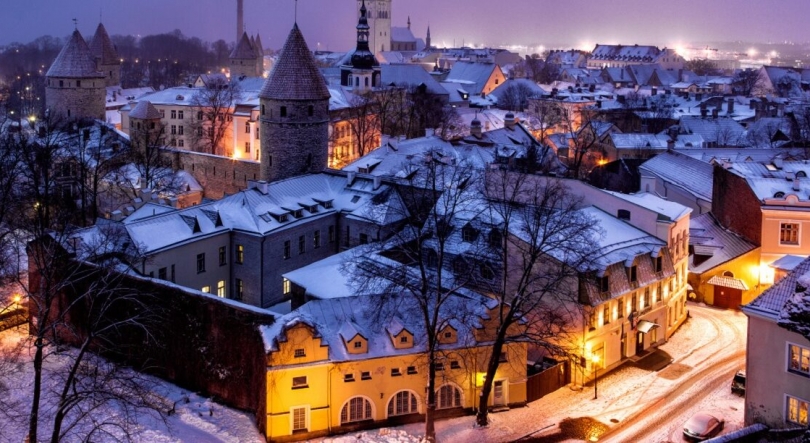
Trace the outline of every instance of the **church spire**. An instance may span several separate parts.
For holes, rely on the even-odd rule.
[[[351,58],[351,63],[354,68],[363,69],[368,69],[378,64],[376,59],[370,50],[369,43],[369,27],[367,17],[367,12],[365,0],[362,0],[359,19],[356,27],[357,31],[357,40],[356,49]]]

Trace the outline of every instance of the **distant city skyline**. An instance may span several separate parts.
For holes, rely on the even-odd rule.
[[[623,0],[611,2],[515,0],[499,8],[497,4],[465,0],[393,0],[393,26],[405,27],[410,16],[414,35],[423,39],[429,24],[435,46],[486,45],[495,47],[515,45],[530,46],[520,52],[536,52],[540,46],[591,49],[597,43],[646,44],[670,47],[700,41],[792,42],[801,43],[810,42],[810,29],[805,24],[810,12],[810,3],[806,0],[782,0],[775,2],[732,0],[681,0],[674,2],[658,2],[647,0]],[[145,35],[164,33],[179,29],[186,35],[211,42],[221,39],[232,43],[236,32],[236,0],[141,0],[137,2],[111,2],[103,0],[34,0],[4,4],[0,20],[0,46],[15,42],[27,43],[42,35],[67,37],[74,28],[72,19],[78,19],[78,28],[88,39],[101,19],[110,34]],[[300,0],[297,21],[311,49],[346,51],[354,46],[355,0]],[[295,19],[295,0],[245,0],[245,30],[251,34],[260,33],[265,48],[279,49]]]

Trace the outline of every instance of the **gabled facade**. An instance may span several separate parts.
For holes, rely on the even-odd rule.
[[[389,316],[379,313],[389,311],[392,301],[374,295],[310,301],[300,308],[280,318],[273,326],[262,328],[267,351],[267,421],[266,436],[269,441],[291,441],[369,428],[424,421],[427,375],[425,338],[413,313],[415,308],[403,309],[400,314]],[[471,299],[448,299],[448,323],[438,347],[439,361],[435,364],[437,417],[450,417],[469,413],[477,404],[492,338],[486,323],[491,316],[482,306],[473,309],[478,313],[465,321],[457,321],[452,316],[451,309],[470,310]],[[521,405],[526,403],[526,343],[508,341],[504,348],[503,359],[514,364],[501,364],[494,381],[496,387],[489,402],[492,406]]]

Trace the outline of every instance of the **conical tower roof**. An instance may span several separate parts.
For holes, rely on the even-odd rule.
[[[260,98],[278,100],[311,100],[328,99],[330,95],[324,79],[316,64],[314,57],[310,51],[296,23],[287,38],[277,62],[274,67],[270,76],[265,83],[260,94]]]
[[[105,28],[102,23],[99,23],[93,39],[90,44],[90,48],[91,52],[96,59],[101,58],[101,65],[108,65],[119,64],[120,60],[116,50]]]
[[[262,44],[260,35],[257,32],[255,39],[254,49],[259,57],[263,57],[264,55],[263,45]]]
[[[103,73],[97,71],[96,64],[89,47],[78,30],[75,30],[70,39],[57,56],[46,75],[48,77],[75,78],[104,78]]]
[[[252,59],[256,58],[256,54],[254,49],[246,32],[242,36],[240,40],[237,45],[231,53],[229,57],[232,59]]]
[[[150,101],[146,100],[140,100],[137,104],[132,110],[129,115],[130,118],[140,119],[144,120],[161,119],[160,113],[154,105]]]

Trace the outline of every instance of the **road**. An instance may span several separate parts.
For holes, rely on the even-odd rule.
[[[747,320],[742,313],[689,304],[690,318],[660,349],[671,357],[672,362],[662,369],[655,371],[631,365],[626,365],[599,378],[599,399],[593,399],[593,388],[586,386],[579,395],[567,393],[563,390],[531,404],[535,417],[544,417],[540,423],[549,427],[519,440],[523,442],[565,442],[594,441],[618,443],[629,442],[682,442],[682,425],[693,413],[702,410],[713,411],[723,416],[727,423],[724,433],[733,431],[742,427],[743,399],[730,393],[730,383],[734,372],[744,366]]]
[[[658,376],[663,379],[675,379],[681,381],[648,401],[631,416],[600,437],[600,441],[613,442],[651,442],[682,441],[681,429],[684,422],[694,413],[701,410],[712,411],[723,416],[728,421],[723,433],[731,432],[742,427],[743,399],[730,393],[730,384],[733,374],[745,364],[746,323],[740,319],[740,313],[699,306],[689,306],[694,321],[704,323],[712,329],[706,334],[713,339],[698,344],[691,352],[681,356],[673,355],[674,362],[659,372]]]

